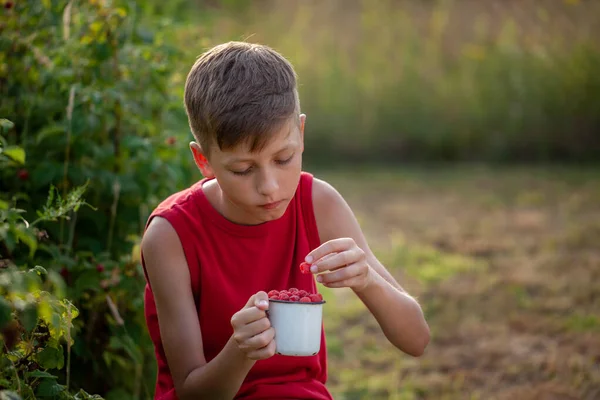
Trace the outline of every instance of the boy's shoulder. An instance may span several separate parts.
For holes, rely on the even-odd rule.
[[[204,179],[194,183],[188,187],[174,193],[173,193],[161,201],[157,205],[152,212],[151,215],[156,215],[162,213],[167,212],[175,207],[179,207],[184,206],[188,203],[190,203],[190,201],[198,190],[201,190],[201,186],[204,180]]]
[[[343,196],[339,192],[334,186],[322,178],[318,178],[315,176],[313,176],[312,191],[312,197],[313,203],[316,207],[325,208],[334,207],[338,206],[340,202],[344,202]]]
[[[360,227],[350,206],[341,193],[330,183],[326,180],[314,177],[313,179],[312,198],[314,214],[321,241],[325,242],[329,240],[341,237],[360,237]]]
[[[313,177],[312,192],[312,200],[315,217],[318,223],[323,223],[324,220],[328,224],[336,224],[340,218],[345,218],[350,217],[351,211],[348,204],[340,192],[331,184],[327,181],[321,178]]]
[[[314,173],[303,170],[301,180],[298,186],[301,186],[303,178],[310,182],[311,199],[312,205],[321,208],[326,206],[339,204],[339,200],[344,200],[340,193],[331,184],[321,177],[317,177]]]

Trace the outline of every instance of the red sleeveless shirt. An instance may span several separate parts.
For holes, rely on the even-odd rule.
[[[298,266],[309,252],[320,244],[312,203],[312,175],[303,171],[296,192],[283,217],[255,226],[238,225],[226,219],[210,204],[201,187],[208,179],[203,179],[191,187],[169,197],[154,210],[149,219],[159,216],[169,221],[179,236],[189,268],[192,289],[200,323],[205,357],[208,363],[221,351],[233,333],[230,321],[232,315],[243,307],[251,295],[259,291],[279,290],[294,287],[316,293],[316,284],[312,274],[302,274]],[[249,372],[235,398],[240,399],[333,399],[325,386],[327,375],[325,336],[322,327],[320,352],[314,356],[304,357],[274,356],[268,359],[257,361]],[[145,317],[150,336],[154,344],[158,370],[154,399],[172,400],[177,398],[161,340],[156,310],[151,286],[148,282],[145,289]]]

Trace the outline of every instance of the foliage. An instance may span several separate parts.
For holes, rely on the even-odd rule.
[[[38,223],[68,218],[72,211],[76,212],[85,202],[82,198],[86,185],[70,191],[64,199],[51,187],[47,202],[37,214],[37,219],[30,224],[23,216],[24,210],[17,208],[17,195],[8,201],[0,198],[0,242],[2,251],[0,261],[0,342],[2,346],[0,360],[0,398],[19,399],[51,398],[70,399],[89,399],[101,397],[88,395],[83,389],[74,395],[69,392],[69,364],[73,342],[72,333],[73,321],[79,314],[78,310],[65,296],[65,284],[60,274],[53,270],[49,271],[39,265],[31,266],[41,240],[46,234],[35,227]],[[3,145],[0,149],[0,163],[6,167],[24,162],[25,154],[22,148],[15,146],[4,146],[4,139],[1,135]],[[20,257],[12,257],[22,245],[28,248],[26,259],[17,266],[14,262]],[[48,371],[64,369],[67,363],[66,385],[58,384],[58,376]],[[3,127],[13,127],[9,121],[3,120]],[[65,362],[65,345],[67,357]]]
[[[171,65],[180,52],[167,42],[161,28],[169,23],[165,18],[151,26],[141,20],[142,11],[137,3],[126,1],[88,1],[45,0],[12,2],[2,10],[3,20],[0,26],[0,114],[2,118],[2,159],[0,163],[0,204],[3,210],[0,250],[2,263],[12,265],[11,279],[41,264],[47,272],[41,282],[54,282],[57,275],[64,281],[64,292],[55,297],[41,296],[56,308],[68,300],[79,314],[73,321],[70,368],[56,368],[48,373],[58,377],[54,381],[67,382],[72,394],[82,389],[111,399],[152,398],[155,373],[153,348],[145,327],[143,301],[145,281],[139,257],[139,239],[149,212],[161,199],[187,185],[192,178],[185,146],[175,146],[182,138],[174,131],[185,126],[180,99],[174,97],[171,90]],[[55,378],[38,376],[22,377],[21,381],[36,390],[41,381]],[[20,365],[16,368],[29,368],[28,373],[46,370],[33,364]],[[90,206],[81,207],[80,197],[84,190]],[[34,342],[34,349],[46,349],[47,343]],[[20,343],[32,343],[27,335]]]

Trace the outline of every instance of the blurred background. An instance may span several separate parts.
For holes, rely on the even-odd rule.
[[[540,0],[252,1],[0,0],[0,390],[27,399],[152,399],[156,372],[154,355],[143,318],[144,279],[139,258],[139,242],[148,215],[160,200],[201,178],[188,152],[190,135],[182,99],[185,77],[197,57],[211,46],[233,39],[270,45],[287,57],[297,69],[302,110],[307,114],[305,169],[332,183],[347,198],[378,257],[422,305],[432,330],[432,342],[421,359],[408,358],[388,343],[363,305],[350,291],[321,289],[328,302],[325,319],[329,360],[329,388],[336,399],[599,399],[600,391],[600,157],[600,2],[593,0]]]

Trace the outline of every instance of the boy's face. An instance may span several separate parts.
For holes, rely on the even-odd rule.
[[[236,223],[253,225],[281,218],[294,195],[301,175],[305,115],[301,115],[299,125],[293,120],[286,124],[272,138],[261,151],[253,153],[244,145],[223,152],[216,146],[211,148],[208,159],[203,155],[205,154],[197,143],[190,144],[196,163],[205,177],[215,177],[222,192],[222,199],[216,199],[217,206],[225,217]]]

